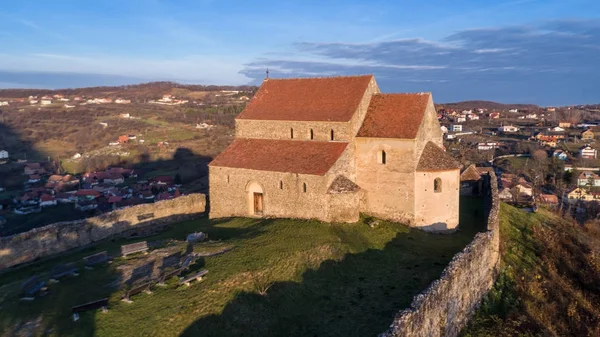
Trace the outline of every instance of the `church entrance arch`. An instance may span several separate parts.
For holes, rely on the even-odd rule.
[[[254,181],[251,181],[247,184],[246,189],[247,194],[248,214],[251,216],[263,216],[264,212],[264,192],[262,186],[258,183]]]

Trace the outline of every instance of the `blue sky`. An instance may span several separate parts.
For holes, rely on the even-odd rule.
[[[265,77],[265,69],[269,67],[272,77],[317,76],[374,73],[383,92],[416,91],[431,91],[438,102],[479,99],[507,102],[530,102],[546,105],[600,103],[600,92],[596,84],[600,75],[600,0],[535,0],[327,1],[284,1],[136,0],[54,1],[30,0],[4,2],[0,12],[0,87],[69,87],[134,83],[157,80],[171,80],[187,83],[216,84],[258,84]]]

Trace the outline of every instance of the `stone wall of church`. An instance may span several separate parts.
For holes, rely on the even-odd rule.
[[[210,167],[210,218],[216,218],[237,216],[248,217],[256,216],[253,209],[253,195],[246,190],[252,181],[261,186],[263,197],[263,214],[259,217],[299,218],[324,220],[329,222],[329,206],[330,198],[326,191],[335,176],[326,175],[322,176],[277,172],[272,172],[243,169],[216,167]],[[357,203],[354,207],[356,211],[356,215],[352,220],[358,216]],[[306,192],[303,190],[306,183]]]
[[[415,187],[415,221],[414,225],[424,230],[441,231],[445,231],[454,230],[459,223],[459,198],[460,180],[459,169],[454,170],[437,172],[416,172]],[[440,192],[434,191],[434,179],[440,178]]]
[[[361,205],[361,211],[367,214],[382,218],[394,220],[411,224],[414,220],[414,208],[415,170],[417,163],[417,157],[414,152],[415,140],[410,140],[375,138],[356,138],[355,142],[357,178],[356,183],[366,192]],[[386,163],[382,164],[378,158],[382,149],[386,154]]]
[[[354,136],[351,123],[347,122],[328,122],[306,121],[273,121],[236,119],[235,123],[236,133],[236,138],[274,139],[291,140],[311,140],[310,135],[310,130],[313,129],[313,140],[322,141],[331,141],[331,133],[333,130],[333,141],[350,141]],[[293,139],[292,136],[292,129],[293,131]]]

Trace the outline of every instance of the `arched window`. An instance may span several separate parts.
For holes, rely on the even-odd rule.
[[[280,189],[283,189],[283,181],[280,181],[279,186]]]
[[[387,160],[387,155],[385,151],[383,150],[382,150],[378,152],[378,163],[382,164],[386,164]]]
[[[292,140],[294,137],[294,132],[293,128],[290,129],[290,134]]]
[[[334,131],[335,130],[331,129],[330,134],[330,140],[333,141],[334,139]]]
[[[439,178],[435,178],[434,181],[434,191],[435,193],[439,193],[442,192],[442,180]]]
[[[307,187],[306,183],[303,183],[303,192],[306,193],[307,191]]]
[[[314,138],[314,134],[313,129],[310,129],[310,139],[313,140]]]

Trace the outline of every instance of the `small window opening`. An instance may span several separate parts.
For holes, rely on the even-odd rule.
[[[434,191],[435,193],[439,193],[442,192],[442,180],[440,178],[436,178],[434,181]]]
[[[330,140],[333,141],[334,139],[334,132],[333,128],[330,132]]]
[[[378,154],[378,162],[381,164],[386,164],[387,160],[387,155],[385,151],[383,150],[381,150]]]
[[[227,175],[227,183],[230,183],[230,177],[231,176]]]
[[[294,137],[294,132],[293,128],[290,129],[290,134],[292,140]]]
[[[280,181],[279,186],[280,189],[283,189],[283,181]]]
[[[310,129],[310,139],[313,140],[314,138],[314,134],[313,129]]]
[[[307,187],[306,183],[303,183],[303,192],[306,193],[307,191]]]

